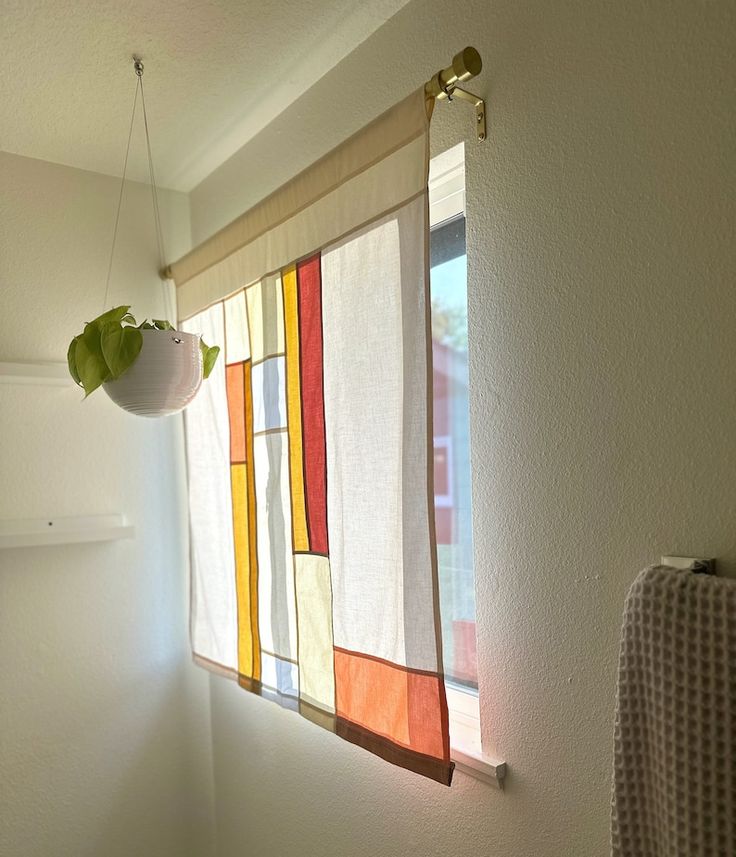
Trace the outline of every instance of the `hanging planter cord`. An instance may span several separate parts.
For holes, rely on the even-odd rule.
[[[124,192],[130,149],[139,93],[141,98],[152,201],[154,216],[154,221],[159,259],[159,270],[165,266],[165,250],[157,189],[155,179],[145,98],[143,79],[144,65],[140,58],[133,56],[134,69],[137,79],[133,105],[130,122],[115,221],[102,310],[104,311],[107,305],[117,236]],[[165,285],[162,283],[165,304],[167,300]]]

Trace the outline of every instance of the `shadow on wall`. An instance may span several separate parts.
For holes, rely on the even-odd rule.
[[[187,788],[172,789],[173,782],[195,786],[189,762],[189,753],[180,723],[186,715],[181,706],[187,682],[182,666],[174,671],[156,672],[128,686],[113,699],[107,699],[107,721],[81,738],[97,757],[90,760],[96,770],[107,768],[109,793],[105,806],[94,826],[94,834],[75,857],[130,857],[134,855],[164,857],[200,856],[192,844],[200,838],[199,826],[207,823],[193,808]],[[133,732],[124,726],[132,710],[147,727]],[[141,786],[145,782],[146,799],[141,801]],[[119,716],[120,707],[127,708],[124,718]]]

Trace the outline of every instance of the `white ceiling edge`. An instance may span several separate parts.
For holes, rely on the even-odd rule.
[[[330,36],[289,69],[289,76],[280,78],[275,73],[272,79],[266,77],[260,85],[255,85],[244,105],[246,112],[234,119],[227,129],[214,129],[208,144],[192,155],[189,162],[169,177],[169,185],[172,189],[190,192],[294,103],[299,98],[406,5],[410,0],[373,0],[373,2],[353,9],[337,22]],[[357,30],[363,34],[361,39],[350,38]],[[295,139],[299,132],[295,128]]]

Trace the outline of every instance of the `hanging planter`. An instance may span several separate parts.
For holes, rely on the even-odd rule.
[[[142,331],[143,343],[138,359],[123,376],[103,383],[103,388],[113,402],[125,410],[139,416],[152,417],[165,416],[179,412],[190,403],[200,388],[203,378],[203,363],[200,351],[200,341],[195,334],[155,329]]]
[[[138,325],[129,311],[131,306],[120,306],[109,310],[85,325],[83,332],[71,341],[67,354],[69,371],[76,383],[85,390],[85,398],[102,385],[112,401],[123,409],[138,416],[155,417],[170,415],[181,411],[190,403],[212,370],[220,350],[217,346],[209,347],[195,334],[179,331],[167,320],[147,320]],[[139,93],[141,98],[153,205],[154,222],[161,266],[164,267],[165,254],[149,135],[143,81],[143,62],[134,56],[134,70],[137,77],[136,89],[120,189],[103,305],[107,303],[133,127]]]
[[[85,398],[101,386],[112,400],[123,409],[138,416],[157,417],[177,413],[190,403],[214,366],[220,350],[217,346],[209,347],[195,334],[177,331],[170,322],[162,320],[145,321],[139,325],[129,311],[130,306],[121,306],[108,311],[85,325],[83,333],[75,337],[70,344],[67,355],[69,371],[76,383],[85,390]]]

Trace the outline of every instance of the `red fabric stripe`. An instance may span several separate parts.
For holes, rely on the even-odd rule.
[[[300,343],[302,414],[302,427],[304,451],[305,491],[307,510],[307,520],[311,551],[327,555],[329,550],[328,543],[326,493],[326,462],[323,384],[323,352],[321,274],[321,259],[319,255],[297,264]]]

